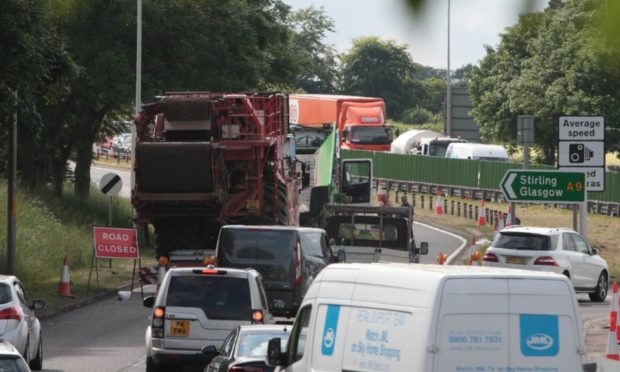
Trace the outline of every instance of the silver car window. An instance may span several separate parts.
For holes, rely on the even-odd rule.
[[[587,244],[579,235],[575,234],[570,234],[573,240],[573,243],[575,247],[576,251],[584,254],[588,254],[590,253]]]
[[[224,342],[221,348],[220,353],[221,355],[226,356],[230,356],[232,352],[235,338],[237,334],[238,330],[239,329],[236,329],[232,331]]]
[[[573,244],[572,237],[571,239],[570,234],[563,234],[562,237],[563,250],[566,251],[574,251],[576,250]]]
[[[251,301],[249,283],[248,278],[237,278],[224,276],[202,275],[193,275],[191,276],[172,276],[168,289],[166,306],[189,307],[201,308],[204,312],[208,319],[231,320],[250,319],[251,313]]]

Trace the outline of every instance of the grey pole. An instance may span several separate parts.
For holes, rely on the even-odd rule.
[[[451,138],[451,90],[450,53],[450,12],[451,0],[448,0],[447,38],[447,87],[446,110],[446,126],[445,131],[447,136]]]
[[[142,0],[137,0],[137,31],[136,54],[136,73],[135,96],[135,107],[134,111],[135,115],[139,115],[141,108],[141,80],[142,58]],[[132,144],[131,147],[131,156],[130,189],[133,190],[135,182],[134,165],[135,161],[136,133],[136,127],[132,122],[131,129]],[[133,211],[133,215],[135,218],[136,213],[134,208]],[[135,221],[134,226],[135,228]]]
[[[17,90],[14,90],[15,108],[13,119],[10,123],[9,128],[8,169],[7,211],[7,273],[10,275],[16,275],[16,198],[15,194],[16,188],[17,149],[17,119],[18,99]]]

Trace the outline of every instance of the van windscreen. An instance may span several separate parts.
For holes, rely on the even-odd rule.
[[[201,308],[208,319],[231,320],[246,320],[250,319],[252,309],[250,295],[249,283],[247,278],[236,278],[224,276],[198,275],[190,276],[173,276],[170,281],[166,302],[166,306],[189,307]]]
[[[492,245],[493,247],[500,248],[520,250],[530,250],[543,251],[552,250],[552,247],[556,244],[551,244],[549,236],[525,233],[509,232],[503,232],[505,233],[500,233]]]
[[[242,258],[255,259],[255,249],[257,242],[257,230],[255,229],[250,230],[242,229],[222,229],[223,234],[222,247],[228,256]]]

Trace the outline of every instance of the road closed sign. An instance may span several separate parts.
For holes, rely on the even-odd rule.
[[[136,229],[103,227],[94,227],[95,256],[98,258],[110,258],[133,259],[139,259],[139,253]]]

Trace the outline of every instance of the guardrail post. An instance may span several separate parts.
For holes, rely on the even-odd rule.
[[[416,195],[413,191],[412,193],[412,205],[415,209],[416,205]]]
[[[471,204],[469,204],[469,218],[472,219],[473,219],[473,205]]]
[[[461,202],[459,201],[457,201],[457,216],[460,217],[461,213]]]
[[[424,196],[422,193],[420,196],[420,206],[423,210],[424,206]]]
[[[454,215],[454,208],[455,202],[456,201],[452,200],[450,202],[450,214],[453,215]]]
[[[443,201],[443,208],[446,214],[448,213],[448,203],[447,196],[444,196]]]
[[[429,208],[432,212],[433,208],[433,196],[430,196],[429,194]]]
[[[468,203],[464,202],[463,203],[463,217],[466,218],[467,218],[468,212],[467,214],[468,207]]]
[[[474,219],[477,221],[479,217],[479,208],[480,207],[476,206],[474,208]]]

